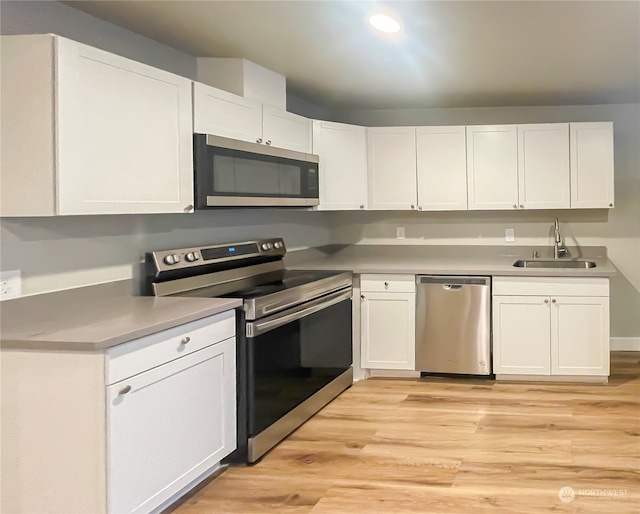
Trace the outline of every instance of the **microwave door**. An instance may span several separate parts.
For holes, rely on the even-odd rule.
[[[296,206],[307,207],[319,204],[318,169],[317,156],[273,148],[268,149],[278,154],[288,154],[306,158],[305,162],[278,155],[266,155],[233,148],[228,148],[208,145],[202,134],[195,134],[194,141],[196,208],[206,208],[228,206]],[[257,146],[252,143],[236,142],[248,147]],[[226,138],[214,138],[221,141]]]

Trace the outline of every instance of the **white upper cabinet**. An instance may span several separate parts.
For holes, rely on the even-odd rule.
[[[193,83],[194,97],[194,132],[214,135],[272,146],[311,154],[312,142],[312,120],[268,105],[199,83]]]
[[[414,127],[378,127],[367,129],[368,185],[369,210],[408,210],[416,208],[417,199],[416,178],[416,132]]]
[[[322,121],[313,121],[313,153],[319,155],[320,204],[317,209],[326,210],[342,210],[365,209],[367,202],[366,194],[367,162],[366,128],[358,126]]]
[[[173,74],[57,36],[47,35],[3,36],[2,37],[2,215],[13,216],[184,212],[193,209],[193,177],[191,81]]]
[[[199,83],[193,82],[193,95],[194,107],[193,112],[194,132],[214,135],[251,142],[258,142],[262,137],[262,104],[256,101],[247,99],[222,90]]]
[[[517,152],[517,125],[498,125],[496,126],[467,126],[468,210],[479,210],[518,209],[518,192],[517,169],[518,165]]]
[[[467,172],[466,149],[466,135],[464,126],[416,127],[417,164],[417,198],[419,210],[467,210]]]
[[[571,208],[608,208],[614,206],[614,163],[613,124],[609,122],[599,122],[595,123],[570,123],[571,194]]]
[[[312,120],[268,105],[263,105],[263,134],[262,136],[264,144],[300,152],[311,153],[312,147]]]
[[[519,209],[561,209],[570,207],[569,148],[569,124],[564,123],[556,124],[538,124],[518,125],[518,165]]]

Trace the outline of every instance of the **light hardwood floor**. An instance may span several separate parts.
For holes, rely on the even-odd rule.
[[[608,385],[512,383],[456,379],[374,379],[356,383],[252,467],[231,467],[176,509],[177,514],[252,513],[462,513],[485,512],[508,514],[554,512],[614,514],[640,513],[640,353],[620,352],[612,353],[612,376]],[[559,499],[559,490],[567,485],[575,491],[574,500],[565,503]],[[615,493],[615,497],[597,497]]]

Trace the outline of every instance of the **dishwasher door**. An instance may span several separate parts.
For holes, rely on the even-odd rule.
[[[416,319],[416,370],[424,372],[481,375],[491,375],[491,277],[437,276],[418,275],[416,279],[417,286]]]

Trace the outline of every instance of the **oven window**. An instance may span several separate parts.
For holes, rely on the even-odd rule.
[[[350,299],[344,301],[255,337],[247,340],[249,372],[249,417],[249,436],[255,436],[348,369],[352,363],[352,305]]]
[[[215,193],[223,194],[246,195],[301,196],[302,192],[301,175],[301,167],[290,164],[249,159],[235,156],[215,154],[213,158],[213,187]]]

